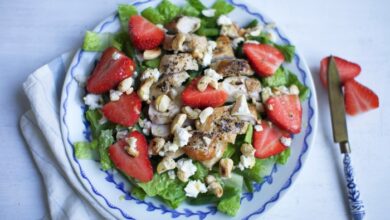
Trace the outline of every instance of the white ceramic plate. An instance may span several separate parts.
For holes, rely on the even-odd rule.
[[[90,74],[95,62],[99,57],[99,53],[86,52],[79,50],[76,54],[71,64],[64,83],[61,102],[61,124],[62,134],[69,160],[80,181],[91,196],[95,198],[101,206],[117,218],[134,219],[216,219],[231,218],[223,214],[219,213],[214,205],[194,206],[184,204],[174,210],[157,200],[149,197],[144,201],[138,200],[129,193],[131,187],[125,179],[114,171],[102,171],[98,162],[90,160],[77,160],[74,154],[74,142],[86,139],[89,135],[86,121],[83,114],[85,108],[82,98],[85,94],[84,89],[78,85],[75,76],[86,76]],[[302,132],[294,137],[291,149],[291,155],[286,165],[282,166],[275,165],[270,175],[266,177],[264,183],[255,185],[255,193],[243,193],[241,201],[241,208],[237,215],[234,219],[248,219],[261,214],[280,198],[291,185],[302,166],[315,134],[317,105],[314,86],[310,72],[302,56],[296,52],[293,62],[285,66],[297,74],[301,81],[310,88],[311,94],[308,100],[303,103],[303,127]],[[262,25],[273,22],[265,16],[255,7],[233,1],[227,0],[237,8],[229,16],[235,21],[242,25],[256,17]],[[93,31],[100,32],[117,32],[120,28],[120,23],[117,15],[113,15],[101,22]],[[282,44],[292,44],[286,35],[277,27],[274,31],[278,42]],[[140,11],[149,6],[155,6],[159,1],[148,1],[133,3]],[[184,0],[174,0],[179,5],[184,5]]]

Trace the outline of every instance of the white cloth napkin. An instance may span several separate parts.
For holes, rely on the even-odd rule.
[[[106,211],[84,188],[77,177],[66,155],[64,146],[61,135],[59,109],[62,86],[66,72],[74,53],[65,53],[40,68],[31,74],[23,84],[24,90],[28,98],[32,108],[22,116],[20,122],[21,131],[32,154],[34,160],[42,176],[47,195],[51,219],[110,219],[114,218],[111,214]]]

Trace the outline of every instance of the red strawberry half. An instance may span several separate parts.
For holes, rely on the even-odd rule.
[[[187,105],[196,108],[217,107],[223,105],[226,101],[228,97],[228,95],[223,89],[219,89],[217,90],[213,88],[210,86],[207,87],[205,91],[202,92],[197,89],[197,84],[200,78],[197,78],[192,80],[182,93],[182,101],[184,105]]]
[[[301,129],[302,117],[302,109],[300,101],[298,95],[282,95],[280,96],[274,96],[270,98],[266,101],[266,112],[270,120],[280,128],[284,130],[294,134],[299,133]]]
[[[115,87],[124,79],[132,76],[135,66],[133,61],[117,49],[110,47],[104,51],[100,60],[93,71],[87,82],[86,88],[89,93],[93,93],[100,94],[106,92]]]
[[[125,126],[129,127],[134,125],[138,120],[140,116],[142,105],[142,101],[134,91],[131,95],[122,94],[118,101],[112,101],[108,103],[103,106],[102,111],[104,115],[109,121]]]
[[[361,71],[361,67],[357,64],[346,60],[339,57],[334,56],[334,57],[339,74],[340,79],[341,83],[347,82],[346,81],[354,78],[358,75],[359,75]],[[328,66],[330,58],[331,57],[325,57],[325,58],[321,60],[320,71],[320,78],[323,85],[327,87],[327,78]]]
[[[255,131],[253,137],[253,145],[256,150],[255,155],[257,158],[261,158],[261,159],[269,157],[280,153],[284,151],[287,147],[283,145],[280,139],[283,137],[289,137],[289,134],[286,132],[281,130],[275,126],[270,126],[270,123],[266,121],[263,121],[261,125],[263,129],[260,131]]]
[[[125,139],[120,140],[114,144],[109,147],[109,154],[110,158],[113,162],[116,167],[123,172],[128,176],[132,177],[142,182],[147,182],[153,179],[153,168],[149,159],[148,154],[148,146],[147,141],[143,134],[137,131],[133,131],[125,138],[130,138],[132,137],[137,139],[136,144],[139,154],[137,157],[133,157],[128,154],[125,149],[128,145]]]
[[[344,99],[345,103],[346,111],[349,115],[354,115],[368,111],[379,107],[379,99],[378,97],[373,91],[354,80],[350,80],[345,82],[344,87],[344,92],[345,94]]]
[[[264,44],[259,44],[245,43],[243,47],[243,51],[246,56],[250,62],[251,66],[256,72],[259,76],[263,77],[272,76],[275,72],[283,62],[285,58],[281,52],[277,49],[270,45]]]
[[[129,34],[132,40],[133,44],[137,49],[142,51],[144,50],[153,49],[157,47],[163,42],[165,35],[164,31],[159,28],[158,27],[141,16],[137,15],[135,15],[130,18],[129,23]]]

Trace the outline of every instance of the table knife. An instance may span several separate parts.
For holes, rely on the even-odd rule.
[[[341,153],[343,154],[344,175],[347,189],[347,193],[349,205],[351,216],[353,220],[358,220],[363,219],[365,215],[365,211],[363,203],[360,197],[360,192],[355,181],[351,160],[351,148],[349,144],[346,120],[345,107],[344,102],[344,98],[339,77],[339,73],[333,56],[331,56],[328,66],[328,87],[330,108],[333,134],[334,142],[339,144]]]

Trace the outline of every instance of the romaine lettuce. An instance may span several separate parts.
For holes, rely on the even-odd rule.
[[[180,14],[181,8],[172,3],[168,0],[163,0],[156,8],[159,12],[164,18],[164,23],[168,23],[171,21]]]
[[[199,11],[201,11],[205,9],[206,9],[206,8],[200,0],[187,0],[188,3],[193,7]]]
[[[228,3],[224,0],[216,0],[214,4],[213,3],[212,8],[216,10],[215,15],[215,17],[218,17],[223,14],[227,14],[234,10],[235,7],[232,5]]]
[[[173,208],[177,208],[186,198],[184,190],[185,184],[176,178],[176,179],[171,180],[166,172],[162,174],[155,174],[152,180],[146,183],[138,183],[138,186],[144,190],[147,195],[151,197],[158,196],[166,202]]]
[[[144,9],[141,13],[142,16],[151,22],[155,24],[163,24],[165,19],[163,15],[156,9],[152,7],[147,7],[149,8]]]
[[[284,45],[274,44],[275,47],[283,54],[285,59],[287,62],[291,62],[293,60],[295,52],[295,46],[291,45]]]
[[[200,15],[200,11],[199,11],[194,7],[189,4],[187,4],[183,7],[182,7],[181,11],[182,15],[190,16],[194,17],[198,17]]]
[[[240,175],[233,173],[232,172],[232,177],[228,179],[224,180],[224,194],[221,199],[217,206],[218,210],[231,216],[237,215],[236,214],[240,207],[240,200],[243,184],[243,177]],[[230,192],[232,193],[225,193],[227,192],[231,191]]]
[[[135,6],[126,4],[119,4],[117,9],[118,11],[120,22],[121,22],[122,30],[127,32],[128,30],[128,24],[129,18],[133,15],[137,15],[138,13],[138,12]]]
[[[113,168],[112,163],[108,153],[108,149],[110,145],[114,143],[113,131],[110,129],[106,129],[108,130],[102,130],[98,138],[98,149],[100,160],[101,166],[103,170],[107,170]]]
[[[79,159],[95,159],[98,142],[95,140],[91,142],[82,141],[80,142],[76,142],[74,145],[76,158]]]

